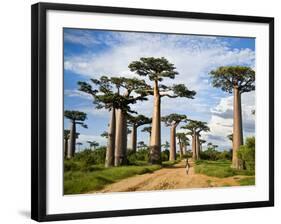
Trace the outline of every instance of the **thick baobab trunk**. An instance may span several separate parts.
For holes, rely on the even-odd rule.
[[[132,152],[136,153],[134,152],[136,152],[137,142],[137,128],[135,124],[132,125],[131,140],[131,145],[132,143],[131,148]]]
[[[111,118],[109,126],[108,135],[108,141],[106,154],[105,167],[109,167],[114,166],[114,159],[115,141],[115,137],[116,121],[116,117],[115,110],[113,107],[111,114]]]
[[[73,157],[75,153],[76,141],[76,125],[74,120],[72,120],[71,123],[70,131],[70,135],[68,149],[67,158],[69,158],[69,159]]]
[[[69,145],[68,140],[66,137],[64,140],[64,158],[67,158],[68,150],[68,143]]]
[[[152,125],[151,135],[150,148],[150,162],[153,164],[161,164],[161,117],[160,113],[161,103],[161,98],[159,92],[158,85],[158,81],[155,81],[154,84],[154,104],[153,108]]]
[[[241,101],[241,94],[238,88],[236,87],[234,87],[234,92],[233,109],[234,107],[233,116],[233,150],[232,163],[232,167],[235,168],[239,169],[240,168],[239,161],[237,157],[237,151],[242,144],[243,146],[243,139],[242,124],[242,120]]]
[[[123,158],[122,165],[127,164],[127,139],[128,135],[127,118],[126,113],[122,112],[121,111],[122,115],[123,128],[122,131],[122,142]]]
[[[180,159],[182,159],[184,154],[183,149],[183,145],[180,141],[179,139],[179,147]]]
[[[127,126],[125,125],[124,118],[125,114],[119,109],[117,109],[116,114],[116,127],[115,146],[115,152],[114,165],[117,166],[123,165],[125,162],[125,158],[126,148],[127,142],[125,136],[124,138],[125,133],[127,137]]]
[[[199,160],[200,158],[200,143],[199,136],[200,135],[196,134],[196,160]]]
[[[195,160],[196,160],[196,135],[197,134],[193,133],[192,138],[192,159]]]
[[[176,160],[176,126],[174,125],[171,126],[170,135],[170,155],[169,160],[172,161]]]

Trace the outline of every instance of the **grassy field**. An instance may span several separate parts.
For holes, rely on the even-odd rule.
[[[170,162],[171,161],[166,161],[162,163],[162,166],[158,165],[150,165],[146,162],[142,161],[138,161],[137,165],[126,166],[118,167],[106,168],[102,165],[87,165],[83,162],[66,160],[64,164],[64,194],[75,194],[86,193],[92,191],[101,190],[105,185],[111,184],[120,180],[126,178],[133,176],[147,173],[151,173],[163,167],[168,167],[173,165],[179,162],[179,160]]]
[[[237,175],[242,175],[251,176],[255,175],[254,171],[240,170],[232,169],[231,166],[231,161],[227,160],[210,161],[204,160],[199,160],[201,161],[196,161],[195,172],[198,173],[221,178],[229,177]],[[249,180],[247,181],[251,183],[252,180]],[[244,184],[244,185],[248,185],[246,184]],[[246,179],[245,182],[246,183]]]

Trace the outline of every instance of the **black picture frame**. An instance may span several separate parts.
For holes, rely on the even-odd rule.
[[[266,17],[261,17],[219,14],[201,13],[177,11],[171,11],[144,9],[111,7],[49,3],[37,3],[32,6],[32,15],[31,19],[32,31],[32,41],[31,56],[32,62],[31,66],[32,80],[32,103],[31,108],[32,123],[31,144],[32,142],[31,169],[32,178],[31,183],[31,218],[38,221],[72,220],[77,219],[140,215],[186,212],[214,210],[248,208],[274,206],[274,18]],[[54,214],[50,215],[46,214],[46,129],[47,125],[46,114],[46,27],[46,12],[49,10],[57,10],[81,12],[95,12],[116,14],[166,17],[199,19],[225,21],[264,23],[269,25],[269,122],[269,196],[269,201],[263,201],[236,203],[215,204],[190,206],[166,207],[138,209],[121,210],[63,214]]]

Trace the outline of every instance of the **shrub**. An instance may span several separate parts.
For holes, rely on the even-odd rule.
[[[127,152],[127,156],[128,164],[131,165],[140,165],[148,162],[149,160],[149,150],[146,148],[141,149],[137,150],[139,151],[133,152],[130,150]]]
[[[162,161],[168,161],[169,159],[169,150],[165,150],[161,152],[161,157]]]
[[[237,157],[242,161],[243,165],[246,170],[255,170],[255,137],[248,137],[245,144],[241,146],[240,147],[237,151]]]

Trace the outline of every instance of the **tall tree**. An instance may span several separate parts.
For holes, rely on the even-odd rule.
[[[139,101],[147,100],[146,96],[147,92],[142,90],[149,88],[145,81],[136,78],[114,77],[110,81],[120,87],[120,92],[126,100],[123,104],[119,106],[117,111],[116,128],[116,133],[115,156],[115,166],[126,164],[127,144],[127,138],[128,130],[127,132],[128,114],[129,112],[136,113],[135,111],[128,110],[130,104],[134,104]]]
[[[200,143],[199,136],[202,131],[208,131],[210,130],[206,122],[199,121],[195,120],[190,120],[189,118],[189,123],[181,128],[186,129],[190,131],[188,134],[190,134],[192,137],[192,157],[194,160],[198,160],[200,157]]]
[[[93,98],[93,102],[98,110],[103,108],[106,109],[111,113],[109,122],[107,139],[108,141],[107,146],[105,163],[105,167],[109,167],[114,166],[114,158],[116,127],[116,109],[120,103],[124,101],[124,99],[119,93],[119,86],[112,83],[110,79],[106,76],[103,76],[98,79],[91,79],[91,83],[85,82],[78,82],[80,92],[81,91],[90,94]]]
[[[138,61],[133,61],[129,66],[130,70],[136,73],[141,76],[147,76],[153,83],[153,89],[148,90],[149,93],[154,96],[154,101],[152,121],[152,132],[150,144],[150,162],[153,164],[161,164],[161,97],[167,96],[172,98],[181,97],[193,98],[196,93],[187,89],[186,85],[180,84],[171,86],[167,86],[159,84],[159,82],[162,82],[164,78],[174,79],[178,73],[174,65],[167,60],[167,59],[163,57],[159,58],[149,57],[143,57]]]
[[[147,88],[145,81],[134,78],[114,77],[110,78],[103,76],[99,79],[91,79],[91,83],[82,82],[78,82],[81,91],[85,92],[93,96],[95,105],[97,109],[105,108],[111,111],[111,116],[108,133],[108,144],[106,153],[106,157],[105,166],[108,167],[115,165],[116,166],[122,165],[125,161],[127,145],[127,126],[126,113],[135,113],[130,109],[130,104],[133,104],[140,100],[146,100],[144,92],[141,90]]]
[[[162,116],[162,121],[164,122],[166,126],[170,127],[170,153],[169,160],[172,161],[176,160],[176,128],[179,124],[181,122],[187,119],[185,115],[177,114],[174,113],[163,117]]]
[[[241,94],[245,92],[249,92],[255,90],[255,72],[252,68],[244,66],[223,66],[225,67],[220,67],[210,72],[210,75],[212,79],[212,83],[214,87],[219,88],[229,93],[233,93],[233,147],[232,166],[237,169],[242,166],[239,166],[239,162],[237,156],[237,151],[242,144],[243,146],[243,136],[242,119],[241,98]]]
[[[184,157],[182,156],[186,154],[186,146],[189,145],[189,140],[185,133],[180,132],[182,133],[177,133],[176,136],[177,137],[180,151],[179,150],[180,154],[180,159],[181,159]]]
[[[151,123],[151,118],[149,118],[143,115],[139,115],[135,116],[131,115],[128,115],[128,123],[132,126],[131,139],[131,144],[132,144],[131,148],[132,152],[136,152],[137,140],[137,128],[143,125]]]
[[[71,124],[70,131],[70,136],[68,149],[67,158],[71,158],[73,157],[75,153],[76,139],[76,125],[78,124],[85,128],[87,128],[87,125],[82,121],[84,121],[88,118],[87,117],[86,113],[78,111],[71,111],[68,110],[64,111],[64,116],[68,119],[69,119]]]
[[[68,142],[70,135],[70,130],[66,130],[68,129],[64,130],[64,158],[67,158],[68,148]]]
[[[151,126],[148,126],[144,127],[141,131],[141,132],[145,132],[149,134],[149,138],[148,145],[149,145],[151,138],[151,133],[152,127]]]

